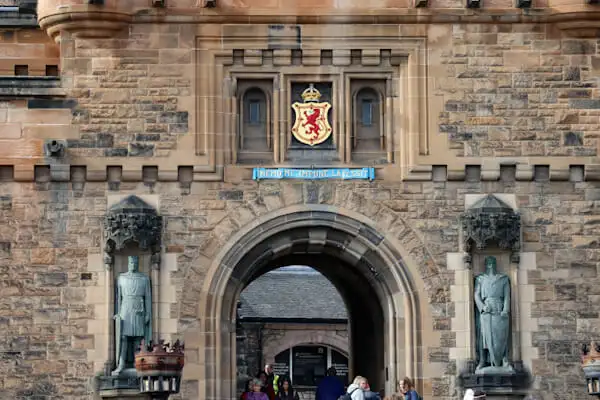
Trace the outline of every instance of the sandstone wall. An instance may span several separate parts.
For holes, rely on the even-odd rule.
[[[8,76],[15,75],[15,66],[26,66],[27,68],[17,68],[17,72],[28,70],[24,75],[37,76],[58,75],[59,57],[59,46],[51,40],[45,32],[39,29],[10,29],[4,28],[0,30],[0,75]]]
[[[403,139],[400,131],[396,132],[394,150],[395,163],[412,169],[411,179],[431,178],[431,166],[446,165],[450,179],[464,179],[466,165],[480,165],[484,175],[497,179],[500,164],[551,165],[552,176],[568,176],[569,165],[593,164],[598,145],[595,133],[598,116],[597,82],[598,51],[595,39],[563,38],[555,26],[540,24],[471,24],[433,25],[403,26],[397,34],[406,38],[426,37],[426,73],[414,77],[427,80],[426,92],[416,94],[427,98],[426,126],[418,134],[423,136],[419,143]],[[217,105],[212,118],[203,112],[203,99],[215,98],[217,102],[225,101],[221,94],[200,91],[201,82],[212,79],[206,65],[216,61],[197,52],[196,35],[209,32],[209,28],[196,29],[191,25],[133,25],[130,32],[123,32],[116,39],[96,40],[63,40],[61,44],[62,84],[70,101],[34,105],[36,111],[7,113],[0,108],[0,120],[12,125],[6,127],[6,139],[22,138],[15,146],[27,146],[29,139],[69,139],[69,164],[84,165],[97,180],[105,177],[107,165],[122,165],[128,179],[138,179],[143,166],[158,165],[159,179],[176,180],[178,167],[200,165],[193,171],[197,179],[218,179],[223,174],[209,175],[210,171],[219,171],[231,156],[228,117]],[[250,178],[249,170],[226,167],[228,179]],[[21,125],[34,123],[51,124],[41,133],[27,133],[38,128]],[[0,154],[1,164],[15,164],[14,154]],[[250,65],[261,65],[262,61],[249,53],[243,59]],[[55,127],[65,123],[65,110],[70,110],[72,127]],[[416,104],[403,111],[412,114],[423,107]],[[230,35],[234,30],[216,29],[217,34]],[[385,177],[391,179],[398,175],[393,168]],[[44,162],[39,154],[30,161]],[[202,127],[210,123],[212,132]],[[214,134],[227,131],[227,137]],[[339,24],[331,30],[341,32]]]
[[[374,213],[387,206],[422,237],[442,274],[444,285],[422,295],[429,298],[434,320],[431,334],[440,337],[439,347],[429,347],[425,379],[435,398],[446,399],[455,398],[456,360],[451,358],[452,350],[460,347],[451,323],[457,312],[449,292],[455,275],[445,267],[446,253],[456,251],[458,244],[457,215],[464,209],[464,193],[515,193],[523,216],[525,252],[535,252],[535,265],[524,266],[529,284],[534,285],[529,318],[538,321],[530,335],[535,357],[527,361],[535,377],[534,392],[547,398],[580,399],[585,397],[578,357],[579,346],[598,334],[599,316],[595,306],[599,295],[598,286],[597,203],[600,189],[595,182],[502,182],[422,182],[395,184],[376,183],[370,184],[318,184],[309,190],[317,190],[319,203],[342,203],[352,209],[352,204],[338,200],[351,190],[364,196]],[[103,274],[101,265],[88,265],[88,257],[100,253],[101,219],[106,209],[106,197],[110,192],[106,183],[87,183],[82,191],[73,191],[70,183],[27,184],[3,182],[0,186],[2,205],[0,304],[3,335],[0,341],[3,374],[0,383],[3,392],[16,396],[49,394],[68,399],[84,398],[91,388],[88,381],[104,362],[93,350],[97,345],[89,332],[95,319],[103,319],[87,302],[86,288],[100,286]],[[272,184],[245,182],[241,184],[195,183],[190,195],[182,195],[176,184],[160,184],[148,188],[141,184],[122,184],[123,193],[159,193],[160,212],[166,217],[165,250],[177,257],[177,269],[170,273],[173,287],[181,289],[184,279],[196,265],[195,258],[210,238],[214,228],[249,199],[257,199],[265,204],[295,204],[308,201],[305,185],[288,183]],[[197,381],[186,383],[183,398],[196,398]],[[174,306],[167,318],[178,318],[185,309]],[[193,375],[194,355],[190,352],[189,373]],[[194,276],[203,277],[206,271],[196,271]],[[357,201],[355,196],[344,201]]]

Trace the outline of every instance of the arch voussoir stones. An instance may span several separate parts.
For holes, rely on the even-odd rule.
[[[335,218],[335,211],[343,213],[344,209],[371,219],[372,225],[367,233],[365,224],[356,224],[356,234],[366,236],[376,246],[387,237],[397,242],[406,250],[417,266],[421,278],[427,291],[436,291],[443,283],[437,278],[440,273],[439,265],[426,247],[423,241],[398,213],[385,205],[368,199],[347,187],[339,186],[326,198],[331,201],[332,213],[305,210],[318,219]],[[299,202],[306,184],[293,184],[271,185],[266,189],[245,198],[244,202],[236,202],[228,216],[217,223],[205,242],[200,245],[200,256],[198,260],[203,265],[195,267],[196,271],[205,270],[208,274],[209,265],[207,261],[214,260],[217,255],[241,229],[253,224],[268,230],[273,219],[268,219],[260,226],[256,221],[269,214],[276,215],[291,207],[303,207]],[[198,303],[198,295],[205,280],[187,272],[183,284],[181,312],[191,310],[191,303]],[[235,243],[231,250],[241,255],[248,250],[242,243]],[[307,219],[300,210],[298,213],[291,213],[285,216],[292,223],[295,219]],[[426,297],[430,302],[436,293],[427,293]],[[349,218],[348,223],[356,223],[356,220]],[[214,279],[206,275],[205,279]],[[291,191],[294,196],[287,196]]]

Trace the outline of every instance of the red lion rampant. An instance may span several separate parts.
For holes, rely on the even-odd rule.
[[[317,122],[321,114],[321,109],[317,108],[312,109],[313,113],[309,115],[308,111],[304,111],[305,122],[302,125],[302,127],[306,127],[308,124],[308,128],[305,133],[314,135],[312,139],[315,139],[319,137],[320,129],[321,129]]]

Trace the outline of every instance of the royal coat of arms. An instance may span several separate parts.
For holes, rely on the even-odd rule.
[[[331,135],[332,129],[328,120],[328,113],[331,108],[331,104],[327,102],[319,102],[322,94],[311,84],[301,95],[304,103],[295,102],[292,106],[295,112],[295,122],[292,128],[292,133],[296,139],[302,143],[312,146],[322,143]]]

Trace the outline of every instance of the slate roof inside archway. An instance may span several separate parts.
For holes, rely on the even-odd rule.
[[[342,298],[334,286],[321,274],[311,269],[293,268],[283,268],[265,274],[250,283],[242,292],[240,296],[241,306],[239,312],[240,318],[267,319],[347,319],[346,307]]]

